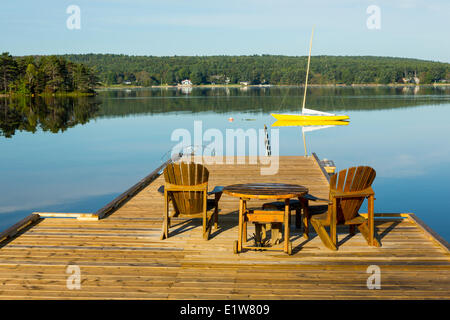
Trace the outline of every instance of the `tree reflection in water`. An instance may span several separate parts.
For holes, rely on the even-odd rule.
[[[68,128],[72,127],[78,124],[84,124],[94,117],[99,109],[99,103],[95,98],[89,97],[27,97],[22,97],[0,98],[0,135],[10,139],[17,130],[21,131],[36,132],[38,129],[55,133],[63,132]]]

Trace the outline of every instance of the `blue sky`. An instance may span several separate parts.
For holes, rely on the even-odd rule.
[[[312,55],[370,55],[407,57],[450,62],[450,42],[448,34],[450,27],[450,0],[322,0],[313,1],[291,0],[230,0],[222,1],[184,0],[148,1],[140,0],[49,0],[33,1],[16,0],[2,2],[0,13],[0,51],[9,51],[12,55],[83,53],[119,53],[137,55],[238,55],[263,54],[307,55],[311,30],[315,25],[315,32]],[[69,15],[65,12],[69,5],[78,5],[81,10],[81,30],[70,30],[65,26]],[[370,15],[366,11],[371,4],[380,7],[380,30],[367,29],[366,22]]]

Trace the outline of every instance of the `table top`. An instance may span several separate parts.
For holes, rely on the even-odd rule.
[[[266,199],[284,199],[291,198],[300,197],[304,195],[309,191],[306,187],[299,185],[290,184],[274,183],[249,183],[247,184],[238,184],[227,186],[223,189],[223,192],[229,195],[243,198]]]

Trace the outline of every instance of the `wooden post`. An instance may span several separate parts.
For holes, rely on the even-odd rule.
[[[265,125],[264,124],[265,140],[265,156],[271,156],[271,151],[270,140],[268,134],[267,126]]]

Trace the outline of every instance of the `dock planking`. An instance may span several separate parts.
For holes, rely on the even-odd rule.
[[[233,253],[233,241],[237,239],[237,199],[224,194],[220,201],[219,230],[213,230],[209,242],[202,239],[201,218],[178,217],[173,219],[169,239],[160,240],[164,202],[157,190],[165,181],[159,176],[141,189],[100,220],[89,214],[69,214],[72,219],[62,218],[64,214],[47,213],[24,219],[26,225],[8,229],[8,233],[0,248],[0,299],[268,299],[450,299],[450,256],[447,243],[412,214],[378,214],[375,223],[382,244],[381,248],[369,247],[359,232],[350,238],[347,228],[338,227],[339,251],[329,251],[312,231],[309,240],[304,239],[300,231],[291,226],[291,237],[293,244],[293,255],[275,251],[245,251],[237,255]],[[279,157],[279,172],[272,176],[260,175],[260,164],[205,164],[210,171],[209,190],[218,185],[269,182],[300,184],[309,188],[311,194],[319,198],[328,198],[328,181],[316,157]],[[367,267],[375,264],[381,269],[381,290],[367,289]],[[80,290],[69,290],[66,284],[70,274],[66,273],[68,265],[78,265],[81,272]],[[327,202],[309,202],[316,211]],[[264,202],[251,200],[249,206],[259,207]],[[254,228],[250,223],[248,231],[250,242]]]

